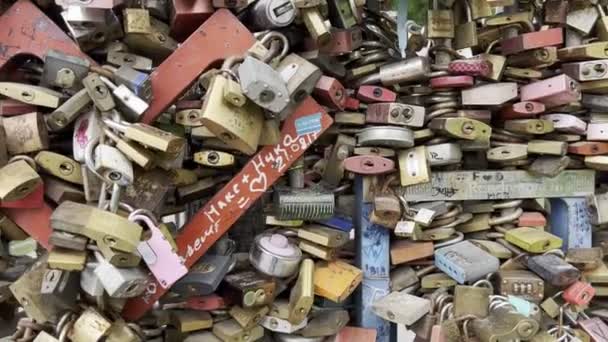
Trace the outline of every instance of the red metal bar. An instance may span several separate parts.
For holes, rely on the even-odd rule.
[[[2,208],[2,212],[4,213],[30,236],[35,239],[38,243],[46,249],[50,250],[51,246],[49,242],[49,238],[52,231],[50,224],[50,217],[53,211],[47,203],[43,203],[41,207],[37,208]]]
[[[187,267],[191,267],[236,221],[304,152],[331,124],[332,120],[318,103],[310,97],[298,107],[297,111],[284,122],[280,143],[273,146],[266,146],[246,164],[240,172],[197,213],[183,229],[176,239],[179,254],[184,257]],[[152,306],[168,289],[161,287],[154,277],[150,277],[148,281],[147,290],[142,296],[130,299],[126,304],[122,314],[127,320],[136,320],[148,311]],[[298,128],[314,126],[318,119],[319,130],[312,133],[298,134]]]
[[[152,89],[154,97],[148,109],[143,115],[142,122],[151,123],[183,93],[198,77],[201,73],[213,64],[233,55],[242,55],[254,43],[255,39],[245,26],[228,10],[220,9],[210,17],[170,56],[151,74]]]
[[[14,57],[18,55],[32,55],[42,59],[48,50],[53,49],[61,51],[65,53],[85,58],[94,63],[88,56],[81,51],[76,43],[67,35],[49,18],[32,3],[28,0],[19,0],[4,13],[0,18],[0,70]]]

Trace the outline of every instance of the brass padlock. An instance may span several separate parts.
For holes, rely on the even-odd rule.
[[[49,138],[47,128],[43,116],[36,112],[26,114],[7,117],[3,117],[2,121],[5,133],[6,144],[9,154],[14,155],[22,154],[49,149]]]
[[[5,201],[13,201],[22,199],[33,192],[42,184],[42,180],[36,171],[31,167],[36,165],[34,164],[29,164],[26,160],[18,160],[11,162],[0,169],[0,200]]]

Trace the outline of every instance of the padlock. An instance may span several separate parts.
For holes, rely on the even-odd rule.
[[[125,52],[117,51],[109,51],[106,58],[107,62],[114,65],[119,67],[125,65],[137,70],[144,71],[152,71],[152,60],[148,58]]]
[[[93,308],[89,307],[83,311],[73,324],[72,328],[69,330],[67,335],[69,339],[75,342],[94,341],[99,341],[108,332],[111,327],[111,322],[100,313]]]
[[[593,341],[601,341],[608,333],[608,327],[600,317],[594,317],[578,321],[578,323],[583,330],[588,334],[589,334]]]
[[[437,249],[434,254],[435,256],[435,265],[441,270],[449,275],[462,284],[468,281],[475,281],[480,279],[486,274],[496,271],[498,268],[499,262],[497,258],[491,255],[467,241],[463,241],[456,244]],[[472,260],[479,260],[473,264]]]
[[[48,269],[45,273],[43,277],[40,292],[44,301],[48,301],[65,310],[76,310],[77,293],[80,291],[80,277],[79,273],[59,270],[52,270]]]
[[[451,10],[443,10],[439,8],[437,1],[433,1],[432,9],[428,9],[427,14],[428,30],[427,34],[429,38],[443,38],[454,39],[454,19],[453,14]]]
[[[243,93],[252,101],[259,106],[276,114],[281,113],[288,106],[291,101],[285,80],[280,74],[267,64],[250,56],[246,56],[238,68],[238,74]],[[269,40],[280,35],[277,33],[265,35],[265,40]],[[285,46],[279,57],[281,60],[286,55],[287,47]],[[284,42],[288,39],[283,37]],[[283,45],[289,43],[283,42]]]
[[[254,341],[258,340],[263,337],[264,333],[264,328],[258,325],[253,328],[249,330],[246,330],[239,325],[238,322],[233,319],[229,319],[213,324],[212,330],[214,335],[218,337],[221,341],[240,342]]]
[[[570,304],[575,305],[582,306],[586,306],[592,300],[595,295],[595,290],[591,284],[580,281],[577,281],[566,288],[563,292],[562,296],[565,301]]]
[[[420,146],[405,150],[402,150],[399,154],[399,159],[400,181],[402,186],[406,186],[416,184],[425,183],[430,181],[430,166],[427,157],[427,151],[425,146]]]
[[[100,75],[100,79],[111,89],[114,96],[119,101],[120,107],[125,114],[133,120],[130,121],[137,121],[142,114],[148,109],[149,105],[135,94],[127,87],[123,84],[117,86],[105,77],[101,76]]]
[[[521,227],[509,230],[505,234],[505,239],[509,242],[529,252],[536,253],[543,253],[551,250],[560,248],[562,245],[562,240],[558,237],[539,229],[526,227]]]
[[[348,1],[340,0],[328,0],[327,2],[329,10],[329,17],[333,25],[331,25],[340,28],[348,29],[356,25],[357,23],[353,9]]]
[[[493,288],[489,284],[484,286],[484,285],[479,286],[474,284],[473,286],[456,285],[454,289],[454,316],[457,318],[468,315],[473,315],[479,318],[485,318],[489,315],[490,295],[493,294]]]
[[[123,134],[127,138],[137,142],[147,147],[163,152],[173,154],[181,152],[185,144],[185,139],[168,132],[146,124],[140,123],[114,122],[116,121],[104,119],[105,124]]]
[[[59,131],[63,129],[73,122],[80,113],[91,101],[91,99],[84,88],[72,96],[54,111],[46,116],[46,121],[50,131]]]
[[[144,292],[147,279],[147,275],[139,267],[123,268],[118,268],[106,261],[100,253],[96,252],[94,253],[98,263],[94,269],[94,273],[97,277],[110,297],[121,298],[128,298],[138,296]]]
[[[41,85],[52,86],[56,86],[62,88],[75,90],[81,88],[80,81],[87,75],[90,65],[89,60],[77,56],[66,54],[59,50],[51,49],[47,51],[44,57],[44,65],[41,80]]]
[[[477,28],[476,19],[485,14],[489,15],[489,11],[481,10],[485,2],[481,1],[475,1],[475,3],[469,2],[468,1],[462,3],[465,13],[464,22],[457,25],[454,30],[454,48],[457,50],[476,47],[478,45]],[[487,12],[485,13],[479,13],[481,12]]]
[[[499,270],[496,282],[498,293],[503,296],[507,296],[511,295],[520,297],[527,300],[538,303],[544,298],[544,281],[533,273],[525,270]]]
[[[137,250],[142,257],[148,268],[156,278],[162,287],[169,287],[186,274],[189,272],[181,259],[174,250],[172,245],[167,241],[173,238],[163,233],[158,226],[147,215],[135,215],[131,214],[128,219],[137,222],[142,222],[147,226],[150,236],[145,240],[139,243]]]
[[[518,312],[510,305],[499,306],[492,310],[492,315],[485,319],[475,319],[471,320],[473,333],[483,341],[487,341],[505,339],[531,339],[539,330],[539,323],[534,319],[526,317]]]
[[[295,285],[290,292],[289,301],[289,312],[288,321],[294,324],[297,324],[305,321],[308,314],[312,307],[314,299],[314,262],[310,259],[304,259],[301,264],[298,278]]]
[[[428,127],[434,130],[439,131],[444,134],[456,138],[470,140],[481,140],[489,136],[492,130],[490,126],[477,120],[465,118],[437,118],[430,121]]]
[[[361,270],[342,261],[337,260],[328,262],[324,261],[320,261],[315,264],[314,278],[314,290],[316,295],[329,299],[335,302],[343,302],[357,287],[362,280],[362,274]]]
[[[405,293],[395,292],[391,292],[391,293],[373,303],[372,308],[373,312],[384,319],[392,322],[404,324],[409,326],[413,324],[429,312],[431,302],[427,299],[422,298]]]
[[[42,115],[37,112],[2,118],[2,125],[5,131],[6,145],[8,153],[12,155],[24,154],[41,150],[45,150],[49,148],[49,138],[46,125]]]
[[[502,163],[514,161],[527,159],[528,155],[528,149],[526,145],[520,145],[510,144],[512,145],[501,146],[489,149],[486,155],[487,160],[491,162]],[[467,229],[468,227],[464,228]]]
[[[24,198],[33,192],[42,184],[42,180],[36,171],[31,166],[35,167],[35,163],[28,163],[27,159],[25,160],[18,160],[11,162],[0,169],[0,200],[5,201],[12,201],[19,200]]]
[[[552,285],[561,287],[570,285],[579,279],[581,272],[573,266],[569,264],[559,257],[553,254],[546,254],[542,255],[539,255],[528,258],[527,262],[528,268]]]
[[[298,334],[305,337],[318,337],[335,335],[337,333],[347,324],[350,318],[347,310],[326,310],[314,316],[313,317],[304,328],[299,331]]]
[[[409,129],[404,127],[390,126],[369,126],[359,131],[357,135],[357,141],[360,146],[376,146],[380,147],[403,148],[413,147],[414,143],[414,133]]]
[[[332,35],[329,29],[325,23],[325,19],[320,9],[321,3],[320,3],[315,6],[310,6],[302,7],[298,5],[303,2],[294,2],[299,11],[300,15],[311,37],[315,43],[320,46],[326,45],[332,40]],[[323,5],[328,4],[325,1]]]
[[[139,253],[128,253],[116,250],[112,248],[106,243],[103,241],[96,241],[97,247],[105,260],[114,266],[121,268],[134,267],[138,266],[141,260],[141,257]]]
[[[237,305],[235,305],[230,309],[229,313],[231,317],[235,320],[245,329],[250,329],[260,323],[269,311],[268,306],[264,306],[251,308],[243,308]]]
[[[86,236],[94,240],[101,240],[105,242],[113,248],[127,252],[134,252],[139,242],[142,232],[141,227],[115,214],[82,204],[66,201],[56,208],[51,217],[51,225],[54,229],[82,235]]]
[[[291,243],[285,236],[278,234],[261,234],[256,237],[249,254],[249,259],[252,265],[259,271],[267,275],[275,277],[289,277],[295,273],[302,257],[302,252],[297,246]]]
[[[425,109],[420,106],[407,105],[398,103],[373,103],[368,105],[366,112],[366,122],[371,123],[400,125],[412,127],[422,127],[425,115]]]
[[[462,105],[479,106],[498,106],[517,98],[518,94],[518,88],[516,83],[506,82],[490,84],[482,85],[467,89],[462,90]]]
[[[111,76],[117,86],[124,85],[144,101],[151,101],[153,98],[151,81],[151,77],[147,74],[134,69],[127,65],[123,65],[116,69],[112,69],[112,74]],[[130,121],[137,121],[136,118],[132,119],[126,118]],[[106,66],[103,68],[111,69]],[[123,114],[129,114],[128,112]]]
[[[257,149],[258,144],[262,130],[263,120],[263,114],[259,107],[255,106],[251,101],[247,101],[243,106],[235,106],[225,100],[224,95],[224,91],[229,81],[225,76],[219,74],[212,78],[209,90],[203,103],[201,123],[213,133],[217,137],[229,146],[249,155],[253,154]]]
[[[585,271],[597,269],[602,264],[603,256],[603,252],[602,248],[598,247],[591,247],[587,248],[571,248],[567,250],[565,261],[571,264],[576,267],[582,271]]]
[[[305,317],[303,321],[296,324],[292,323],[287,320],[278,317],[268,316],[263,316],[259,324],[266,329],[272,331],[276,333],[285,333],[290,334],[302,329],[307,325],[308,319]]]
[[[115,107],[115,103],[111,93],[107,86],[97,74],[92,73],[84,78],[82,82],[89,97],[100,111],[109,111]]]
[[[568,198],[558,198],[550,200],[551,210],[549,218],[549,224],[551,233],[561,238],[563,242],[562,249],[566,250],[570,248],[591,247],[591,230],[593,210],[589,207],[585,198],[577,197],[572,197]]]
[[[349,241],[348,233],[335,229],[330,228],[322,225],[312,224],[301,227],[297,230],[297,234],[298,238],[306,240],[322,246],[333,248],[337,248],[341,247]]]
[[[184,295],[207,295],[212,293],[216,290],[225,274],[226,274],[230,265],[230,257],[218,255],[207,255],[191,268],[188,274],[183,277],[173,285],[172,289],[177,293]]]
[[[79,251],[67,249],[55,248],[49,253],[47,261],[50,268],[54,269],[58,269],[68,271],[82,271],[84,268],[86,262],[87,256],[85,251]]]
[[[225,152],[212,150],[207,150],[194,153],[193,159],[195,162],[207,167],[226,167],[233,166],[235,162],[235,157],[231,154]]]
[[[391,259],[391,263],[394,265],[405,263],[414,260],[425,258],[433,255],[434,251],[433,242],[415,242],[407,240],[400,240],[395,243],[391,244],[390,255]]]
[[[165,23],[153,17],[150,17],[150,32],[146,33],[133,33],[125,34],[123,42],[134,52],[152,59],[156,62],[160,62],[166,58],[177,49],[178,44],[169,34],[171,29]]]
[[[328,76],[322,75],[315,86],[313,93],[320,103],[331,107],[340,110],[344,110],[346,99],[346,92],[343,85],[336,79]]]
[[[127,186],[133,182],[133,168],[131,162],[117,148],[103,144],[99,144],[94,151],[94,159],[93,170],[99,174],[105,181],[122,186]]]
[[[35,262],[31,267],[9,286],[14,297],[21,305],[29,317],[39,322],[55,322],[61,313],[61,308],[57,306],[53,302],[44,300],[40,290],[46,270],[47,270],[46,263],[43,256],[43,258]]]
[[[506,120],[504,123],[504,128],[509,131],[516,133],[527,134],[535,134],[540,135],[549,133],[554,130],[553,122],[548,120],[540,119],[520,119],[516,120]]]
[[[250,307],[270,304],[274,299],[276,294],[277,284],[275,280],[269,279],[265,276],[260,275],[253,271],[244,271],[246,272],[234,273],[224,277],[225,286],[220,289],[229,297],[234,299],[233,303],[238,303],[244,307]]]
[[[257,3],[248,10],[248,19],[253,28],[260,30],[265,30],[283,27],[290,25],[294,20],[296,16],[296,8],[293,2],[288,0],[266,0]]]
[[[565,114],[549,114],[540,116],[540,119],[552,121],[555,130],[560,132],[576,134],[582,135],[586,133],[587,129],[587,124],[583,121],[573,115]]]
[[[289,104],[279,115],[279,119],[283,120],[294,111],[297,106],[309,95],[312,93],[322,74],[321,70],[313,64],[296,54],[292,53],[283,58],[276,69],[279,73],[286,84],[288,93],[290,100]]]
[[[186,333],[199,330],[211,328],[213,324],[213,321],[211,316],[208,312],[195,310],[176,310],[171,312],[171,324],[176,327],[178,331],[182,333]]]
[[[41,169],[43,171],[56,177],[75,184],[83,184],[80,166],[77,162],[72,159],[56,153],[48,151],[39,151],[35,158],[36,163]]]

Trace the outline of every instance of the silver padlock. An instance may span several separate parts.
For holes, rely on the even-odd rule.
[[[239,77],[243,94],[259,106],[271,112],[270,117],[273,118],[284,110],[290,102],[289,93],[287,86],[280,74],[264,61],[261,61],[250,56],[246,56],[243,62],[239,65],[238,70]],[[271,32],[266,35],[262,41],[264,44],[274,38],[278,38],[283,44],[283,48],[279,58],[282,58],[287,53],[288,47],[285,36]]]
[[[253,27],[258,30],[264,30],[289,26],[294,20],[296,16],[296,10],[295,6],[291,0],[259,0],[251,8],[249,13],[249,18]]]
[[[100,174],[105,179],[109,182],[122,186],[126,186],[133,183],[133,167],[131,161],[126,158],[125,155],[116,148],[105,144],[100,144],[95,148],[94,161],[94,170]]]
[[[113,94],[122,106],[123,112],[129,121],[138,121],[139,117],[148,109],[149,105],[143,100],[133,93],[128,87],[123,84],[117,86],[108,79],[102,76],[101,75],[101,80],[111,89]]]
[[[152,60],[146,57],[141,56],[125,52],[113,51],[109,51],[107,55],[107,62],[114,65],[119,66],[128,66],[136,70],[147,71],[151,71],[153,64]]]
[[[104,292],[104,287],[101,281],[97,275],[96,276],[95,270],[99,263],[93,262],[89,262],[81,272],[80,281],[80,285],[81,289],[89,295],[95,297],[102,296]]]
[[[306,317],[301,323],[294,324],[285,319],[280,318],[271,316],[264,316],[261,320],[259,324],[265,328],[274,332],[283,333],[288,333],[286,334],[292,333],[299,330],[303,328],[309,323]]]
[[[279,115],[279,119],[283,120],[292,113],[295,109],[307,96],[311,94],[315,86],[322,74],[321,70],[316,66],[298,55],[293,53],[288,55],[281,61],[277,67],[277,71],[286,83],[290,99],[290,103]]]
[[[284,236],[280,234],[262,234],[257,236],[254,243],[251,247],[249,258],[250,262],[256,269],[265,274],[275,277],[288,277],[294,274],[298,271],[298,266],[302,257],[302,252],[296,245],[292,243]]]
[[[45,54],[43,71],[41,81],[41,85],[46,86],[55,86],[67,89],[80,89],[81,85],[80,81],[87,75],[90,65],[89,61],[80,57],[68,55],[60,51],[51,49]]]
[[[95,256],[97,260],[98,264],[94,271],[95,274],[101,282],[105,290],[110,297],[119,298],[131,298],[142,294],[145,289],[145,286],[148,280],[147,274],[138,267],[128,268],[118,268],[106,261],[99,252],[95,252]]]
[[[103,133],[101,119],[98,113],[93,108],[78,117],[75,123],[73,132],[72,145],[73,155],[75,160],[81,163],[85,161],[85,150],[88,143],[93,140],[100,138]]]

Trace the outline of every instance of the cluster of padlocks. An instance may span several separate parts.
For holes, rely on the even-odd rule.
[[[424,24],[407,19],[408,1],[356,0],[21,0],[2,3],[0,22],[0,341],[87,342],[185,341],[190,342],[608,342],[608,266],[603,262],[608,243],[608,127],[608,24],[602,0],[432,0]]]

